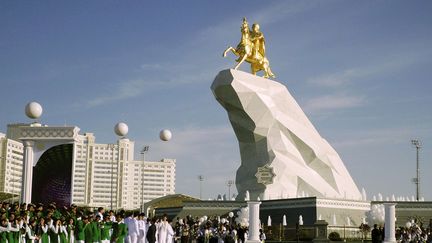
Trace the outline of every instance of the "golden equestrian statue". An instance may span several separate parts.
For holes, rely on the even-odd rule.
[[[237,64],[233,69],[238,69],[241,64],[245,61],[251,64],[251,73],[255,75],[258,71],[263,70],[265,78],[273,77],[274,79],[275,76],[270,69],[269,62],[265,55],[265,41],[264,37],[262,33],[259,29],[259,24],[254,23],[251,30],[249,29],[249,25],[245,17],[243,21],[241,28],[241,32],[242,34],[240,42],[235,49],[231,46],[226,49],[223,54],[224,58],[230,50],[232,52],[239,58],[236,60]]]

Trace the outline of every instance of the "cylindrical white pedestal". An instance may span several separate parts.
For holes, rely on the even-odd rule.
[[[34,141],[25,141],[23,142],[24,146],[23,165],[22,183],[21,198],[21,203],[25,203],[27,204],[31,203],[32,182],[33,168],[34,153],[33,151]]]
[[[249,231],[248,238],[246,241],[247,243],[250,242],[260,242],[259,231],[260,225],[259,220],[259,216],[260,206],[261,202],[257,201],[248,201],[249,219]]]
[[[385,211],[385,236],[384,243],[396,243],[395,230],[395,220],[396,222],[395,207],[396,203],[384,203]]]

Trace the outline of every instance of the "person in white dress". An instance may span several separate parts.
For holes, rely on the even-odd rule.
[[[35,234],[35,228],[36,222],[34,220],[30,220],[25,229],[25,237],[26,243],[34,243],[38,238]]]
[[[158,234],[157,232],[158,238],[157,237],[158,243],[167,243],[167,239],[169,224],[167,220],[167,216],[165,215],[164,215],[161,221],[157,227]]]
[[[146,220],[145,215],[146,214],[142,213],[138,216],[138,228],[139,232],[138,237],[138,243],[145,243],[146,241],[147,224]]]
[[[173,228],[172,229],[171,221],[168,220],[167,229],[167,239],[166,243],[174,243],[174,238],[175,232]]]
[[[139,230],[138,226],[138,222],[134,216],[133,212],[132,214],[127,217],[124,221],[127,226],[128,230],[128,235],[126,239],[126,242],[129,243],[137,243],[138,241]]]

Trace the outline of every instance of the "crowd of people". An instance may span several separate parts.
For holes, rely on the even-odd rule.
[[[189,216],[183,219],[177,218],[174,225],[166,216],[155,218],[146,218],[143,213],[139,213],[120,211],[116,213],[112,210],[108,211],[101,207],[94,211],[72,205],[68,207],[57,207],[55,203],[47,205],[39,204],[25,204],[2,202],[0,206],[0,216],[1,220],[0,231],[0,243],[19,243],[24,242],[39,243],[103,243],[116,242],[139,243],[225,243],[243,243],[247,237],[247,227],[243,227],[225,219],[221,221],[220,218],[193,218]],[[264,240],[266,235],[261,231],[260,237]]]
[[[432,242],[432,238],[430,235],[430,228],[425,228],[421,225],[413,224],[412,226],[408,227],[401,227],[396,229],[396,237],[398,241],[398,242],[405,243],[424,243],[428,242],[428,243]]]
[[[395,237],[398,243],[432,243],[431,231],[430,227],[426,228],[421,224],[419,225],[414,223],[410,223],[405,227],[400,227],[396,228],[396,233]],[[383,227],[374,224],[374,228],[372,229],[371,234],[372,243],[383,243],[385,236],[385,231]]]

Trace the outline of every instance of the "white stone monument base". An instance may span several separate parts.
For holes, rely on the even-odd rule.
[[[245,243],[261,243],[261,241],[259,240],[245,240]]]
[[[279,82],[253,75],[242,71],[229,69],[221,71],[215,79],[211,87],[214,95],[218,102],[225,108],[238,140],[241,157],[241,165],[237,171],[236,178],[236,185],[238,193],[238,200],[242,200],[247,190],[250,194],[250,198],[267,200],[285,195],[290,198],[315,196],[341,199],[360,200],[362,196],[341,159],[337,153],[325,139],[320,135],[289,91],[286,86]]]

